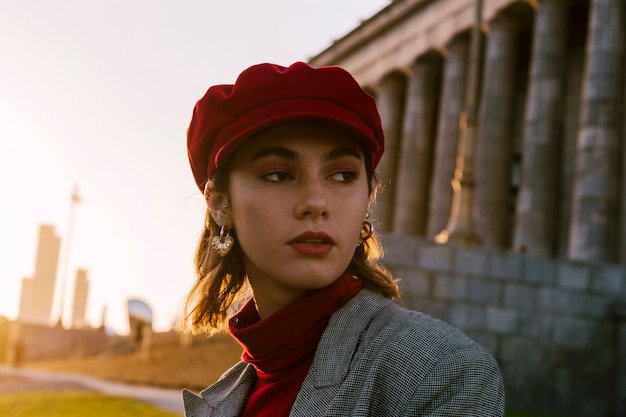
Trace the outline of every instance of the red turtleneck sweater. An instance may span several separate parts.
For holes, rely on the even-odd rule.
[[[332,314],[359,291],[362,287],[362,281],[347,274],[326,287],[311,291],[303,297],[261,321],[252,299],[229,322],[229,331],[243,348],[242,360],[255,366],[258,378],[248,399],[241,417],[288,417],[296,397],[312,363],[317,346]]]

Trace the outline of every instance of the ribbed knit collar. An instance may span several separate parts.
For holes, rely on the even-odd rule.
[[[325,329],[332,314],[359,291],[363,286],[361,280],[346,273],[327,287],[310,291],[306,295],[264,319],[260,319],[253,300],[249,301],[229,322],[229,332],[243,348],[242,360],[253,365],[261,377],[272,380],[281,377],[290,370],[301,366],[303,362],[310,363],[322,334]]]

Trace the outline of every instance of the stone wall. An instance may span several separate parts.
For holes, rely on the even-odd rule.
[[[623,116],[626,100],[625,60],[626,2],[619,0],[484,0],[481,14],[482,52],[471,54],[471,28],[476,24],[476,0],[395,0],[309,61],[314,65],[339,65],[349,70],[364,87],[376,97],[386,137],[386,152],[376,174],[385,186],[372,213],[379,231],[385,230],[388,250],[385,262],[400,277],[406,306],[437,316],[458,327],[490,349],[501,364],[507,390],[508,408],[573,416],[626,416],[626,163],[626,120]],[[437,245],[456,232],[479,235],[481,247]],[[451,216],[453,193],[450,181],[454,178],[464,186],[458,217]],[[477,114],[476,124],[461,132],[462,110]],[[465,149],[463,171],[455,172],[460,143]],[[465,99],[470,87],[477,90],[477,101],[470,106]],[[480,73],[475,84],[469,74],[472,68]]]
[[[80,329],[65,329],[61,327],[52,327],[34,324],[21,323],[17,321],[11,321],[4,319],[0,321],[0,364],[15,365],[19,366],[21,362],[46,359],[56,359],[91,356],[111,349],[111,339],[103,329],[86,328]]]
[[[437,244],[419,237],[395,234],[383,236],[387,251],[385,263],[401,280],[401,288],[404,294],[402,303],[412,309],[425,312],[451,323],[488,348],[500,363],[507,391],[507,408],[588,417],[626,415],[626,331],[624,305],[626,298],[626,267],[604,263],[579,262],[530,256],[501,250]]]

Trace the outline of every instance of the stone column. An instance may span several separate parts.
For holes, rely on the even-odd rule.
[[[623,161],[626,161],[626,117],[623,118],[622,133],[622,137],[621,141],[622,145],[621,155],[622,163],[620,197],[621,195],[620,203],[621,203],[619,216],[620,222],[620,229],[619,234],[620,238],[619,243],[619,249],[617,259],[619,263],[626,264],[626,163]],[[624,75],[625,79],[623,81],[624,89],[622,93],[622,113],[626,112],[626,75]],[[623,58],[626,65],[626,50]],[[626,375],[624,375],[625,379],[624,378],[625,390],[626,388]],[[626,402],[624,402],[624,408],[626,408]],[[624,395],[626,396],[626,390]]]
[[[380,81],[376,97],[385,137],[385,151],[375,173],[382,185],[375,205],[372,209],[372,218],[380,229],[384,231],[390,231],[393,223],[393,205],[395,200],[397,164],[404,109],[406,78],[401,72],[397,71],[387,75]]]
[[[612,388],[612,392],[608,394],[611,401],[609,416],[622,416],[626,415],[626,302],[618,301],[610,307],[610,311],[615,329],[613,338],[614,348],[612,368],[614,374],[611,382]]]
[[[426,236],[432,238],[445,229],[449,218],[453,192],[451,185],[451,181],[454,175],[455,163],[458,148],[459,132],[459,117],[464,108],[464,104],[468,69],[469,39],[465,34],[454,39],[447,47],[445,53],[445,59],[441,84],[441,102],[439,112],[437,134],[433,159],[433,165],[430,196],[428,222]]]
[[[554,255],[556,248],[558,224],[557,220],[560,162],[563,91],[567,58],[567,9],[565,0],[543,0],[539,6],[535,20],[529,82],[529,92],[526,100],[522,142],[521,185],[517,201],[515,231],[513,248],[530,254],[547,256]]]
[[[619,224],[624,219],[617,219],[620,201],[623,197],[619,196],[621,133],[623,114],[621,105],[623,90],[624,69],[623,65],[625,29],[624,9],[626,5],[623,0],[592,0],[590,6],[590,17],[587,40],[585,68],[577,144],[577,157],[569,248],[568,254],[572,259],[606,261],[616,260]]]
[[[476,192],[474,202],[474,213],[477,231],[485,246],[498,247],[508,247],[510,232],[511,165],[512,161],[514,108],[518,67],[520,23],[519,15],[511,19],[499,18],[490,23],[490,33],[487,40],[482,98],[479,116],[476,164]]]
[[[413,65],[408,83],[407,100],[402,135],[401,149],[399,153],[395,209],[393,219],[393,230],[401,233],[423,235],[427,216],[428,196],[437,116],[440,78],[441,57],[436,51],[419,58]]]
[[[571,215],[575,166],[576,162],[576,145],[578,130],[578,124],[584,63],[586,32],[577,28],[586,28],[587,16],[586,9],[584,12],[572,10],[575,19],[568,19],[570,30],[569,40],[570,46],[566,66],[566,92],[563,113],[563,140],[561,152],[561,177],[559,190],[560,192],[558,202],[559,206],[558,227],[559,232],[557,256],[561,258],[568,258],[569,228],[571,221]]]

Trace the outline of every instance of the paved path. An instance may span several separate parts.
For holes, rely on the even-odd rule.
[[[35,390],[41,391],[86,390],[101,392],[105,394],[135,398],[172,412],[183,415],[182,399],[180,390],[130,385],[106,381],[82,375],[47,372],[29,369],[0,366],[0,393]]]

